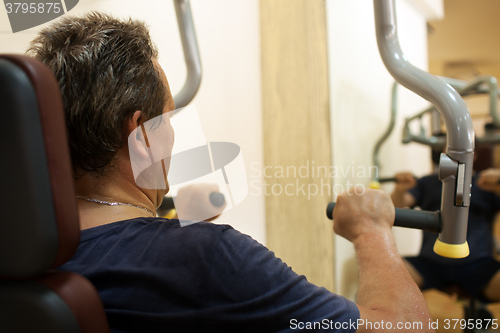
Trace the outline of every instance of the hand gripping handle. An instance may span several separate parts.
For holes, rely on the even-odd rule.
[[[394,226],[418,229],[430,231],[436,233],[441,232],[442,226],[440,213],[439,211],[433,212],[415,210],[409,209],[395,208],[395,217]],[[332,202],[327,205],[327,216],[329,219],[333,219],[333,213],[336,203]]]

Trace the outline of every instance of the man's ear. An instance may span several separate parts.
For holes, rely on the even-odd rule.
[[[140,120],[142,113],[141,111],[135,111],[129,119],[126,125],[128,137],[128,143],[130,155],[136,156],[143,159],[148,159],[149,157],[147,143],[143,133]]]

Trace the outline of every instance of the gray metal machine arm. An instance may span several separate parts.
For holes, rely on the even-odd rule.
[[[383,144],[388,138],[394,128],[396,119],[397,109],[397,91],[398,83],[395,81],[392,87],[391,100],[391,115],[389,125],[388,127],[380,139],[375,144],[372,156],[372,163],[376,168],[376,170],[381,170],[381,165],[379,157],[380,150]],[[379,182],[379,175],[377,171],[372,177],[372,181]]]
[[[489,94],[489,112],[494,128],[490,128],[486,129],[485,134],[480,137],[476,137],[476,143],[500,143],[500,136],[497,132],[500,127],[500,116],[497,109],[499,93],[497,79],[492,76],[480,76],[469,82],[445,77],[439,77],[445,82],[452,86],[461,96],[469,96],[475,94]],[[403,143],[415,142],[430,146],[436,150],[442,150],[445,143],[445,138],[435,135],[441,133],[439,112],[432,106],[415,115],[406,119],[403,131]],[[412,133],[410,127],[410,123],[418,119],[422,125],[422,117],[427,113],[431,114],[432,120],[432,136],[427,136],[424,129],[417,134]]]
[[[185,83],[182,89],[174,98],[177,110],[189,104],[195,96],[201,84],[202,68],[192,14],[189,0],[174,0],[175,9],[183,48],[185,63],[186,61],[187,74]]]
[[[498,100],[499,94],[498,81],[495,77],[487,75],[483,75],[477,77],[473,80],[469,82],[465,81],[448,78],[441,78],[446,82],[454,88],[463,96],[464,96],[476,93],[487,93],[489,96],[489,113],[493,123],[496,128],[500,128],[500,116],[498,112]]]
[[[386,67],[393,77],[401,84],[435,105],[443,118],[447,129],[447,145],[446,154],[442,154],[439,169],[439,177],[443,183],[441,208],[442,230],[434,248],[436,253],[448,257],[460,258],[467,256],[469,252],[466,239],[474,147],[474,135],[471,118],[465,103],[459,94],[449,85],[440,79],[415,67],[410,63],[402,52],[398,41],[396,17],[394,0],[374,0],[375,18],[377,41],[381,57]]]

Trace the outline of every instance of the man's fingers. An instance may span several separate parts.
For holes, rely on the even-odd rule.
[[[394,207],[388,195],[384,191],[363,188],[354,190],[343,193],[337,197],[337,202],[333,213],[334,225],[334,232],[352,242],[362,234],[374,229],[381,230],[390,229],[394,220]]]

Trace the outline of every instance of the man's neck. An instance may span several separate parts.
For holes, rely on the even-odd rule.
[[[75,180],[75,185],[76,195],[85,199],[78,199],[78,205],[81,229],[86,229],[124,220],[140,217],[152,217],[156,209],[157,203],[153,191],[148,193],[138,187],[130,176],[121,172],[119,166],[112,172],[105,172],[102,174],[96,174],[91,172],[87,172]],[[97,201],[87,201],[86,199],[92,199]],[[109,205],[109,203],[114,203],[114,205]]]

